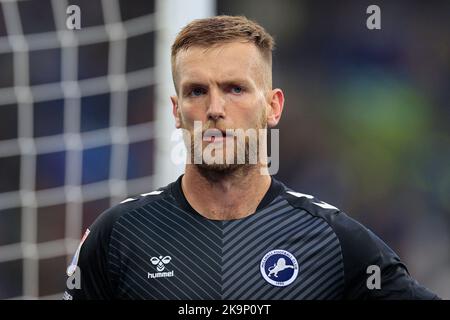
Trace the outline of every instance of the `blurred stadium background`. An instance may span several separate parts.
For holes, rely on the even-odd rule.
[[[169,46],[179,28],[191,19],[218,14],[243,14],[259,22],[276,37],[277,45],[274,61],[274,85],[285,90],[287,101],[280,127],[280,168],[277,177],[294,189],[311,194],[342,209],[380,235],[403,259],[414,277],[445,299],[450,297],[450,1],[344,1],[340,2],[285,0],[276,1],[200,0],[77,0],[0,0],[0,299],[60,299],[65,285],[65,270],[84,231],[102,211],[130,195],[150,191],[175,179],[183,168],[170,162],[172,123],[168,96],[173,92],[169,64]],[[366,28],[366,9],[371,3],[381,6],[382,30],[371,31]],[[65,28],[66,9],[71,3],[81,7],[81,30],[70,31]]]

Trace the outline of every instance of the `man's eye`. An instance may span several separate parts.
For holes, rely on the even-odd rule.
[[[243,89],[242,87],[238,86],[233,86],[232,89],[232,93],[238,94],[242,93]]]
[[[195,88],[193,89],[192,89],[190,94],[192,95],[190,96],[194,96],[196,97],[200,96],[205,93],[205,90],[202,88]]]

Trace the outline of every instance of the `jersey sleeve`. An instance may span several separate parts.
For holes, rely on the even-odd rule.
[[[390,248],[377,236],[371,231],[355,220],[347,216],[344,212],[338,211],[329,216],[331,225],[337,234],[341,244],[342,251],[344,262],[344,274],[345,278],[344,299],[374,299],[395,300],[406,299],[411,300],[422,299],[426,300],[439,299],[438,296],[419,284],[416,280],[411,277],[406,267],[395,252]],[[379,275],[379,283],[371,281]]]
[[[110,253],[109,242],[115,219],[114,209],[110,209],[100,215],[98,219],[90,226],[85,234],[71,263],[67,270],[66,289],[63,296],[63,300],[79,300],[92,299],[97,300],[114,298],[115,278],[116,271],[114,266],[119,265],[118,261],[114,261],[114,255]]]

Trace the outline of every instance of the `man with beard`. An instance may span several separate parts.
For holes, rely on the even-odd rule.
[[[272,89],[272,61],[273,39],[260,25],[243,17],[219,16],[194,21],[181,30],[172,47],[172,73],[177,95],[171,98],[176,128],[182,129],[189,153],[184,174],[176,181],[158,190],[127,199],[102,214],[88,230],[67,272],[69,276],[65,299],[325,299],[433,299],[438,297],[414,281],[396,254],[372,232],[333,206],[308,195],[291,190],[269,175],[265,129],[277,126],[282,113],[284,101],[282,89]],[[78,278],[80,286],[74,285]]]

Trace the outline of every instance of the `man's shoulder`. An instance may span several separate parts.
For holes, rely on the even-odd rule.
[[[305,211],[315,217],[322,219],[327,222],[334,231],[341,237],[344,235],[350,235],[354,231],[366,232],[366,228],[357,221],[349,216],[343,211],[337,207],[314,196],[306,193],[295,191],[286,187],[283,196],[291,206]]]
[[[122,201],[117,205],[110,209],[121,212],[127,212],[132,211],[145,206],[149,204],[160,200],[168,197],[170,194],[169,189],[165,188],[160,189],[130,197]]]
[[[388,257],[393,260],[399,259],[394,252],[378,236],[365,226],[338,208],[311,195],[298,192],[288,189],[285,196],[288,202],[294,207],[303,209],[312,215],[321,218],[327,222],[338,238],[347,265],[346,270],[357,268],[361,265],[369,265],[371,261],[377,261],[380,257],[381,252],[383,257]]]
[[[124,199],[123,201],[101,213],[90,228],[112,229],[115,223],[121,219],[122,217],[148,205],[162,200],[170,198],[170,185],[153,191],[140,194]]]
[[[283,196],[289,204],[293,207],[304,210],[310,214],[318,217],[327,218],[331,215],[340,213],[340,209],[328,203],[323,201],[312,195],[292,190],[292,189],[285,187],[283,194]]]

